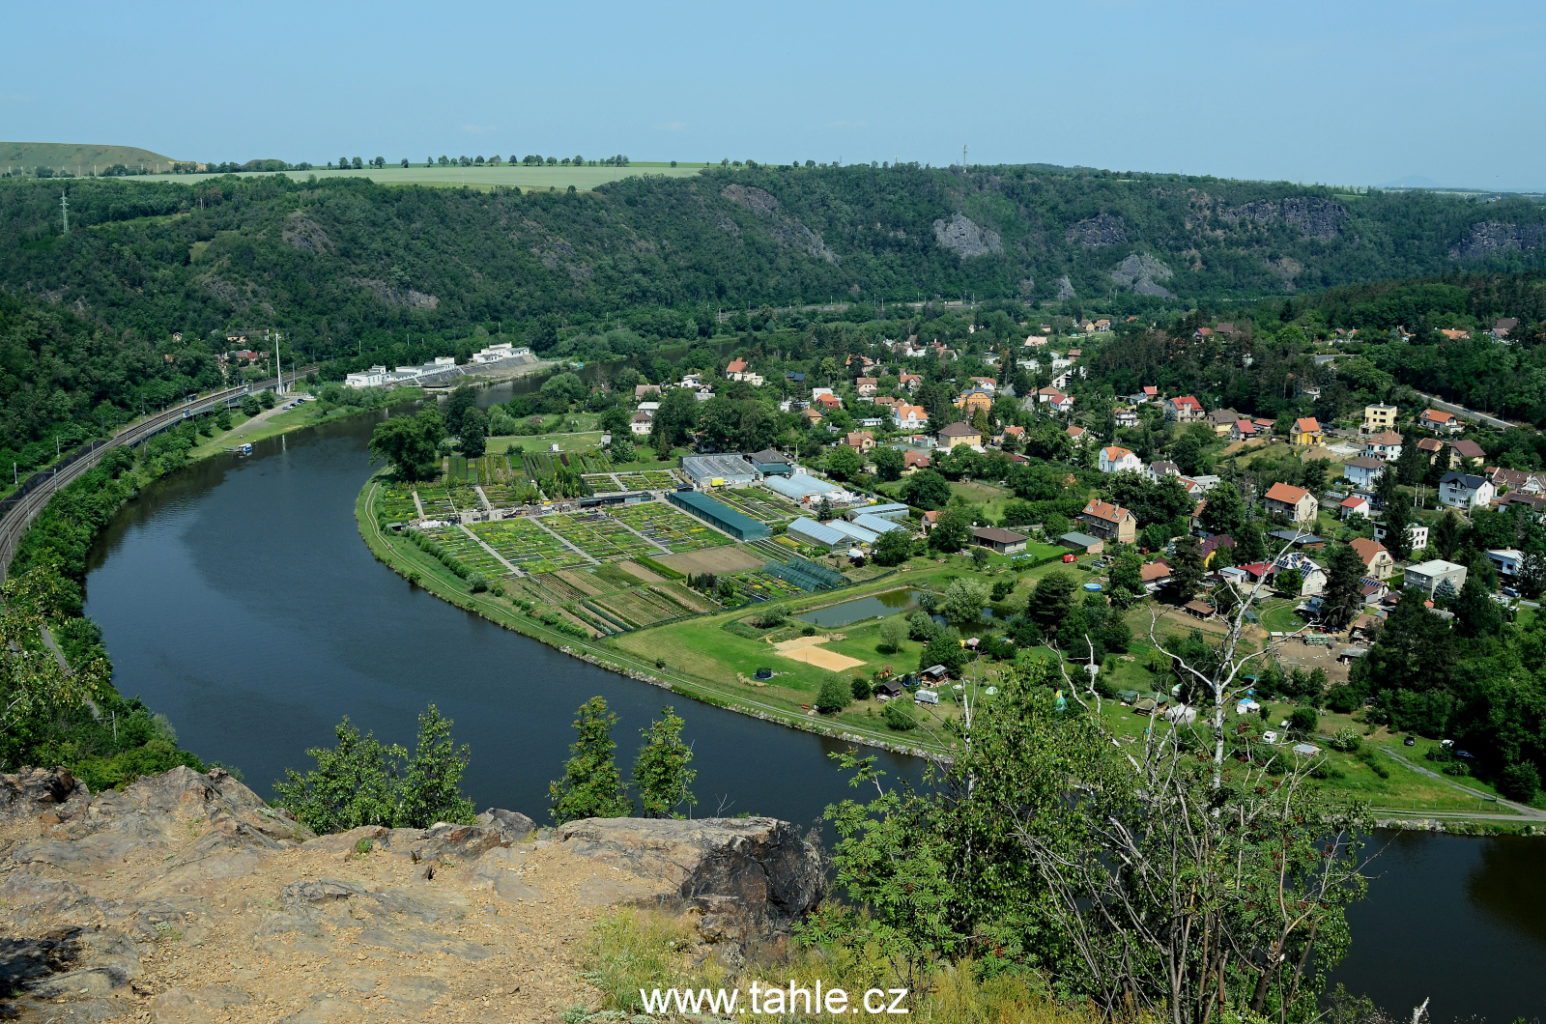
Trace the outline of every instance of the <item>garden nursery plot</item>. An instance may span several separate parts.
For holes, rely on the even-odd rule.
[[[559,607],[598,635],[611,635],[719,609],[715,601],[689,589],[683,583],[656,577],[655,582],[647,582],[614,563],[558,571],[510,582],[511,592],[522,598]]]
[[[665,503],[652,501],[633,505],[627,505],[611,510],[613,516],[647,538],[658,542],[674,553],[730,544],[732,539]]]
[[[669,470],[653,470],[649,471],[632,471],[587,473],[581,478],[596,494],[647,490],[656,491],[672,489],[678,485],[679,479]]]
[[[425,531],[426,535],[444,551],[464,566],[489,578],[495,578],[508,574],[509,570],[472,537],[458,527],[452,526]]]
[[[759,487],[720,490],[714,495],[716,499],[764,523],[787,523],[803,513],[795,504]]]
[[[404,522],[418,518],[418,510],[414,498],[413,488],[403,484],[393,483],[382,487],[376,498],[377,514],[387,522]]]
[[[474,524],[468,528],[505,559],[523,571],[531,574],[546,573],[589,564],[589,560],[565,546],[562,541],[530,519],[513,519],[495,522]]]
[[[603,561],[645,554],[660,553],[661,549],[603,511],[545,516],[542,521],[553,531],[599,561]]]
[[[442,484],[422,484],[415,487],[426,516],[431,519],[443,519],[452,517],[459,511],[482,509],[483,505],[473,488],[465,485],[449,486]]]

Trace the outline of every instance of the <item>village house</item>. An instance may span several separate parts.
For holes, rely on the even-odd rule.
[[[1108,446],[1101,449],[1099,456],[1099,472],[1104,473],[1129,472],[1140,472],[1144,469],[1142,461],[1135,453],[1128,449],[1120,446]]]
[[[1364,564],[1367,575],[1377,580],[1387,580],[1396,572],[1396,564],[1394,559],[1383,545],[1377,541],[1360,537],[1351,541],[1349,546]]]
[[[1264,505],[1269,514],[1282,516],[1297,524],[1308,524],[1314,522],[1318,514],[1318,500],[1305,489],[1282,482],[1273,484],[1264,495]]]
[[[1399,458],[1402,450],[1403,440],[1402,434],[1388,430],[1372,434],[1366,438],[1362,455],[1380,459],[1388,463],[1396,462]]]
[[[890,414],[897,423],[897,427],[903,430],[920,430],[929,426],[929,413],[920,405],[910,405],[906,402],[899,402],[890,410]]]
[[[1363,419],[1361,428],[1363,433],[1369,434],[1392,430],[1394,429],[1399,408],[1393,405],[1376,404],[1364,407]]]
[[[634,389],[634,398],[636,402],[642,401],[652,397],[659,398],[661,394],[661,389],[659,385],[651,384],[637,384]]]
[[[1141,387],[1137,400],[1137,404],[1142,404],[1151,401],[1159,401],[1161,397],[1157,386],[1151,385],[1145,385]]]
[[[1439,333],[1445,340],[1454,341],[1469,339],[1471,334],[1468,330],[1460,328],[1440,328]]]
[[[843,407],[841,398],[830,392],[814,395],[812,401],[814,405],[818,406],[824,411],[834,411]]]
[[[858,377],[855,382],[856,393],[859,398],[868,399],[873,398],[877,394],[879,385],[878,378],[872,377]]]
[[[911,393],[916,391],[923,384],[923,379],[921,375],[904,371],[899,373],[898,378],[899,386]]]
[[[1456,461],[1453,453],[1443,441],[1433,437],[1423,437],[1416,440],[1416,447],[1424,456],[1428,464],[1432,465],[1438,463],[1447,468],[1452,468]]]
[[[1343,476],[1355,489],[1367,493],[1372,493],[1378,481],[1387,468],[1387,463],[1380,459],[1365,455],[1356,457],[1346,464],[1343,471]]]
[[[1436,409],[1427,409],[1420,416],[1418,422],[1419,427],[1434,433],[1450,436],[1456,435],[1462,432],[1464,428],[1464,422],[1452,413]]]
[[[1494,340],[1503,341],[1507,340],[1519,324],[1518,318],[1506,317],[1496,320],[1489,333]]]
[[[1359,517],[1367,519],[1372,517],[1372,508],[1369,499],[1362,495],[1350,495],[1342,500],[1339,506],[1340,516],[1344,521]]]
[[[648,436],[652,431],[653,414],[645,409],[634,412],[630,420],[630,433],[635,436]]]
[[[936,436],[940,447],[950,450],[958,446],[980,447],[982,442],[981,433],[977,428],[965,422],[956,422],[945,426],[938,431]]]
[[[981,527],[973,529],[973,539],[977,545],[988,548],[1000,554],[1010,555],[1024,552],[1028,538],[1022,534],[998,527]]]
[[[762,375],[749,371],[747,362],[744,358],[738,357],[726,365],[725,376],[728,380],[744,382],[760,387],[764,382]]]
[[[845,435],[843,443],[847,446],[862,454],[871,451],[875,446],[875,440],[873,434],[867,430],[850,432]]]
[[[1004,427],[1001,434],[1001,441],[1005,439],[1013,439],[1023,441],[1026,436],[1025,428],[1017,424],[1011,424]]]
[[[1291,444],[1297,446],[1315,446],[1321,444],[1324,436],[1322,429],[1316,418],[1312,417],[1302,417],[1295,420],[1290,436]]]
[[[1417,524],[1412,524],[1407,527],[1407,549],[1411,552],[1423,551],[1427,548],[1429,540],[1429,527]],[[1386,530],[1383,525],[1377,523],[1375,527],[1375,539],[1383,542],[1386,537]]]
[[[1452,471],[1445,474],[1440,480],[1438,490],[1438,498],[1441,504],[1451,508],[1466,510],[1490,504],[1495,496],[1495,487],[1486,477],[1479,475]]]
[[[1216,436],[1223,437],[1232,436],[1236,425],[1241,417],[1234,409],[1215,409],[1207,413],[1206,420]]]
[[[928,452],[910,448],[903,450],[903,475],[910,475],[920,469],[928,469],[931,465],[931,456]]]
[[[1090,441],[1094,438],[1085,427],[1076,425],[1069,425],[1065,430],[1065,434],[1074,445],[1080,446]],[[1019,435],[1023,437],[1023,428],[1013,428],[1021,431]],[[1006,427],[1004,432],[1008,433],[1011,428]]]
[[[1115,425],[1118,429],[1138,427],[1139,417],[1135,409],[1128,407],[1121,407],[1114,410],[1113,414]]]
[[[1165,404],[1165,418],[1170,421],[1178,423],[1189,423],[1201,421],[1205,416],[1205,411],[1202,405],[1194,396],[1185,395],[1169,399]]]
[[[969,417],[979,412],[986,414],[990,413],[993,405],[993,397],[991,393],[978,387],[963,393],[954,400],[955,407],[964,411]]]
[[[1077,517],[1084,531],[1102,540],[1109,542],[1132,543],[1136,538],[1136,519],[1130,511],[1120,506],[1097,499],[1091,499]]]
[[[1254,422],[1248,419],[1241,419],[1236,421],[1230,433],[1231,440],[1238,441],[1249,441],[1257,438],[1259,432]]]
[[[1038,404],[1047,406],[1053,411],[1059,413],[1067,413],[1073,411],[1074,399],[1054,387],[1043,387],[1036,392],[1036,400]]]
[[[1480,468],[1486,460],[1486,453],[1477,442],[1467,439],[1461,439],[1447,442],[1453,456],[1451,465],[1462,466],[1470,468]]]
[[[1457,595],[1463,586],[1467,575],[1467,567],[1441,559],[1434,559],[1415,565],[1408,566],[1404,571],[1403,584],[1404,588],[1421,590],[1431,596],[1442,590],[1452,590]]]
[[[1317,562],[1305,555],[1297,552],[1285,552],[1274,561],[1274,577],[1275,585],[1282,583],[1281,574],[1285,572],[1298,572],[1302,582],[1295,596],[1310,597],[1323,593],[1327,583],[1327,576],[1324,570]]]
[[[1489,471],[1488,477],[1500,494],[1507,492],[1513,493],[1540,494],[1546,493],[1546,474],[1539,472],[1533,472],[1495,467]]]
[[[1171,568],[1164,560],[1158,560],[1145,563],[1140,567],[1140,576],[1146,592],[1152,595],[1157,592],[1169,583],[1171,576]]]
[[[1044,347],[1048,344],[1049,340],[1048,336],[1044,334],[1033,334],[1027,336],[1023,343],[1023,347],[1036,348]]]

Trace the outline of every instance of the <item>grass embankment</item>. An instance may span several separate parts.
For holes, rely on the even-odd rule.
[[[221,453],[241,444],[253,443],[283,434],[373,410],[351,405],[328,405],[309,399],[286,409],[299,396],[288,396],[273,408],[249,418],[236,409],[232,411],[233,428],[228,431],[218,432],[198,445],[190,454],[190,459],[197,460]],[[405,387],[385,393],[374,408],[382,408],[423,398],[423,392],[419,388]]]

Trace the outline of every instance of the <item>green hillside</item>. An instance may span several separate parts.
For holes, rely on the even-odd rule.
[[[14,168],[31,172],[40,167],[77,174],[99,173],[116,164],[121,164],[132,169],[168,170],[173,158],[141,148],[127,146],[32,142],[18,142],[0,141],[0,172]]]

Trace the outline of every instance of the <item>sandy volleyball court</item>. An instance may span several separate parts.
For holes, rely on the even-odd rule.
[[[775,650],[783,657],[808,664],[834,672],[840,672],[856,667],[862,667],[864,663],[857,659],[830,651],[820,646],[828,637],[820,635],[806,637],[800,637],[780,642],[774,645]]]

